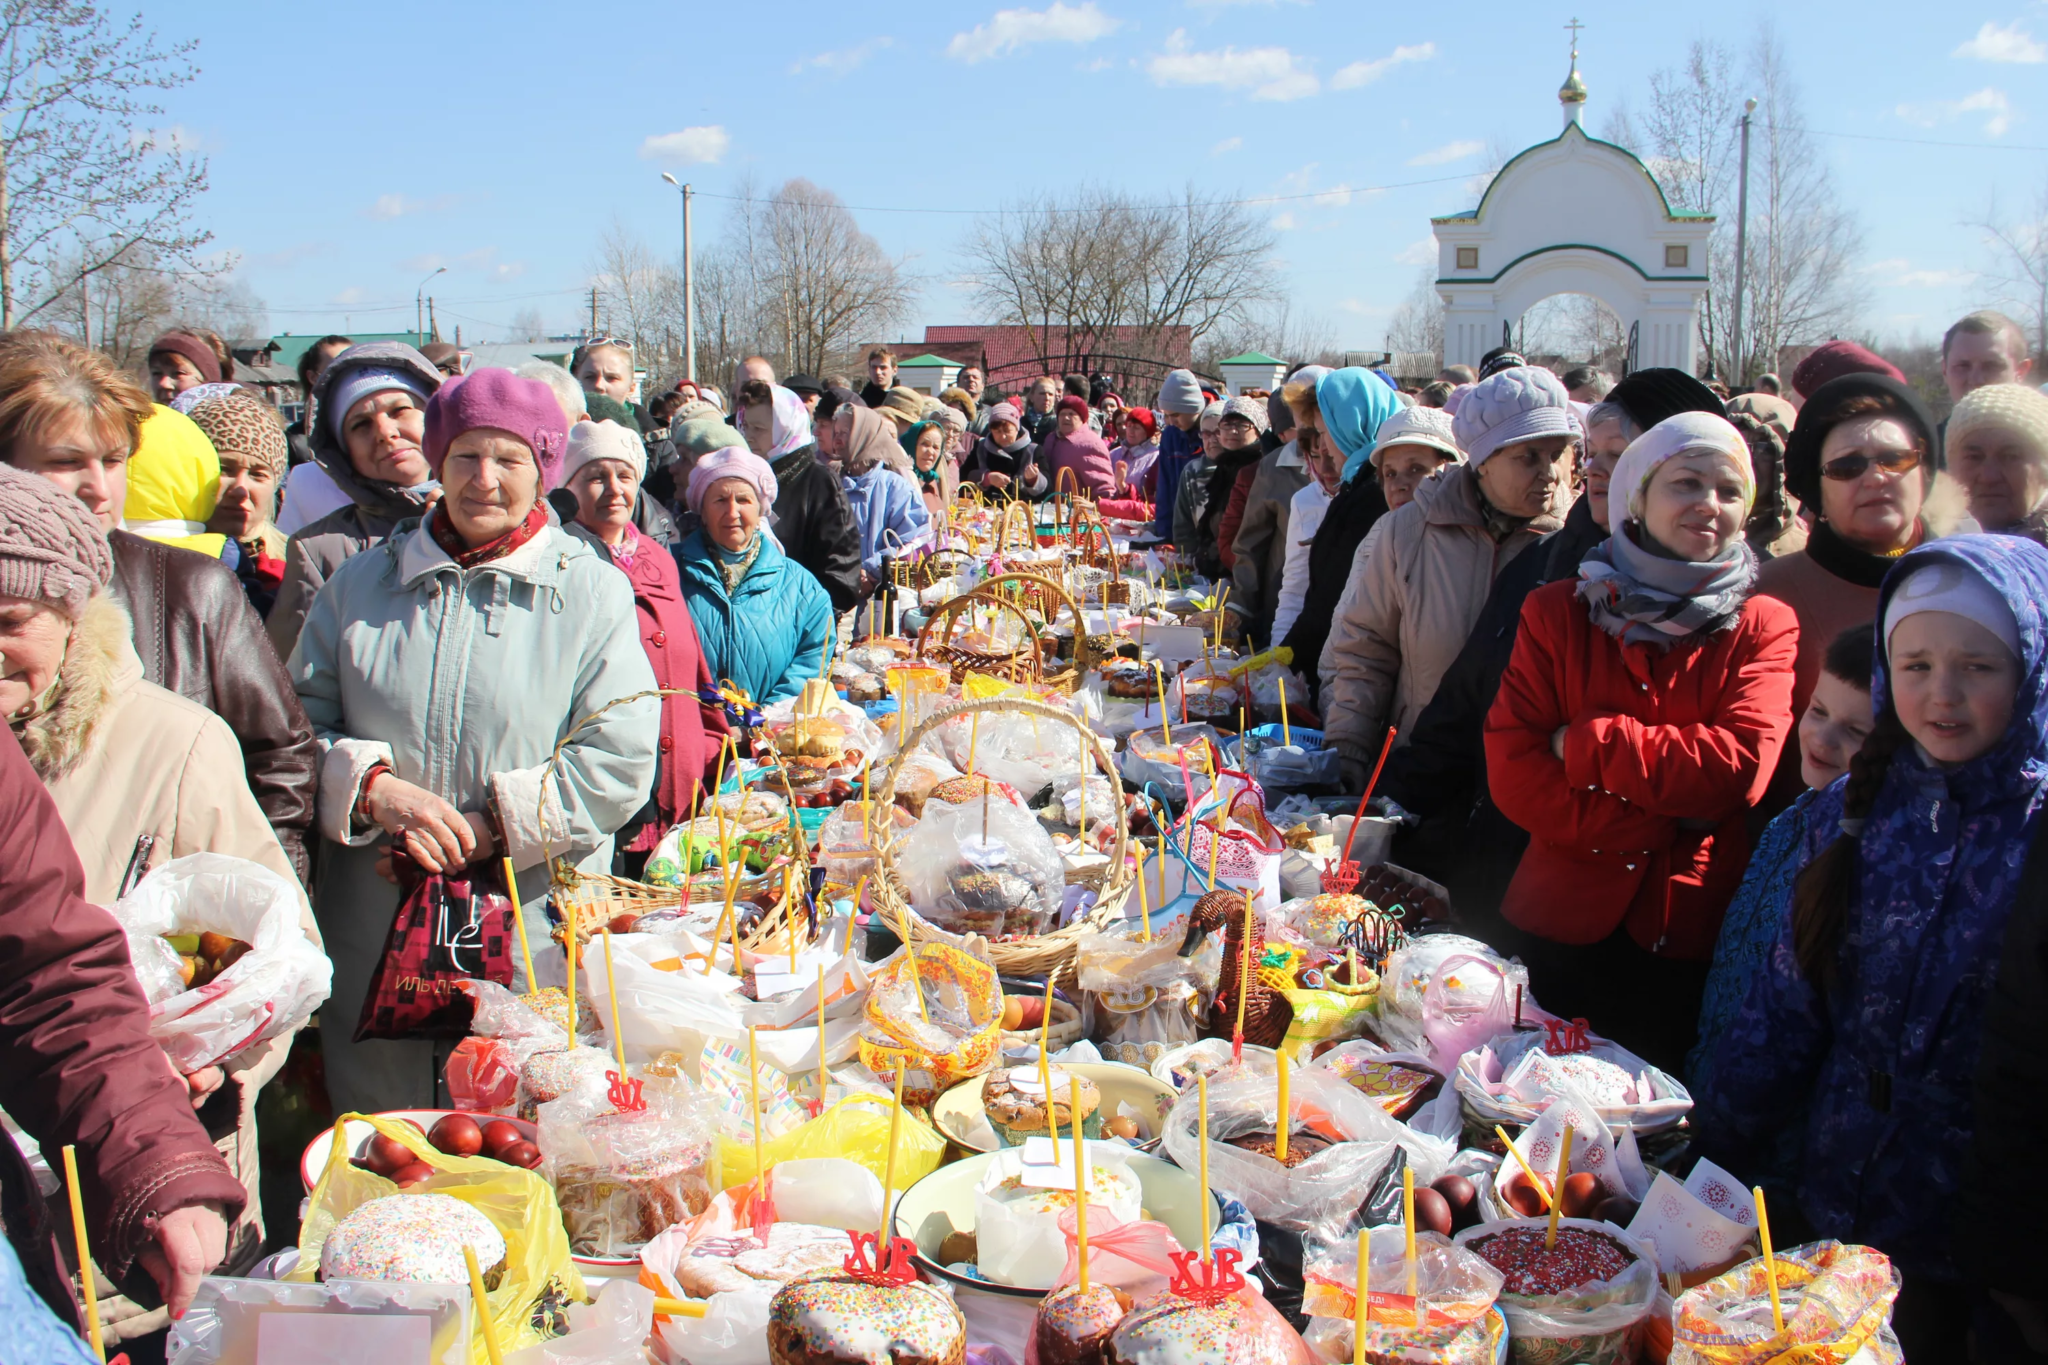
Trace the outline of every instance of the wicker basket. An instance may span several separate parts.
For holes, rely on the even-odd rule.
[[[916,656],[948,666],[955,684],[963,683],[968,672],[982,673],[1015,683],[1040,681],[1042,667],[1036,624],[1020,603],[998,594],[985,594],[979,589],[947,600],[934,608],[918,638]],[[999,613],[1011,614],[1023,625],[1022,639],[1016,648],[999,652],[978,649],[953,642],[964,617],[970,617],[975,607],[992,607]]]
[[[986,941],[986,956],[1002,975],[1041,978],[1050,973],[1072,977],[1076,941],[1088,929],[1104,927],[1115,920],[1132,875],[1126,856],[1130,841],[1126,808],[1120,800],[1116,804],[1116,841],[1106,865],[1096,870],[1068,874],[1068,885],[1086,885],[1098,891],[1098,902],[1090,914],[1046,935]],[[911,753],[937,728],[951,719],[981,712],[1025,715],[1068,726],[1085,739],[1087,753],[1115,787],[1121,787],[1112,757],[1098,736],[1070,711],[1012,697],[956,703],[934,712],[912,731],[899,752]],[[870,888],[888,923],[905,925],[917,942],[937,941],[964,947],[971,936],[953,935],[930,924],[917,914],[898,866],[903,840],[915,837],[915,827],[899,836],[893,830],[881,847],[882,872]],[[891,764],[879,799],[886,804],[894,802],[898,765]]]

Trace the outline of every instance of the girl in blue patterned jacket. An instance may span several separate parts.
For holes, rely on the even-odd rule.
[[[2048,550],[2016,537],[1966,535],[1907,553],[1888,574],[1879,597],[1879,656],[1873,679],[1876,726],[1844,777],[1814,800],[1788,917],[1717,1052],[1696,1112],[1703,1152],[1740,1174],[1763,1166],[1789,1114],[1804,1102],[1811,1107],[1795,1191],[1800,1212],[1818,1235],[1873,1246],[1891,1255],[1904,1280],[1893,1320],[1909,1360],[1939,1359],[1959,1341],[1975,1307],[1954,1239],[1952,1215],[1971,1144],[1974,1116],[1972,1084],[1981,1044],[1984,1006],[1997,971],[2004,931],[2048,788]]]

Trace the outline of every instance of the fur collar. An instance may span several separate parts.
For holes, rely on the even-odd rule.
[[[125,611],[103,596],[94,596],[74,628],[60,672],[57,699],[47,711],[17,727],[16,733],[36,773],[46,785],[72,772],[87,755],[94,733],[119,694],[127,689],[141,673],[133,648],[131,622]]]

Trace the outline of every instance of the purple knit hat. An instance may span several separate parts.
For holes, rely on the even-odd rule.
[[[450,445],[461,433],[482,428],[500,430],[529,445],[540,472],[543,492],[558,486],[566,451],[567,431],[564,415],[551,389],[540,381],[523,378],[506,369],[486,368],[444,381],[426,405],[423,454],[438,479]]]
[[[110,583],[113,567],[111,552],[97,517],[76,497],[44,478],[0,464],[0,595],[49,604],[71,620],[77,620],[91,597]]]

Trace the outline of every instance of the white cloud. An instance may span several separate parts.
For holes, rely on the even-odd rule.
[[[1260,6],[1270,8],[1282,3],[1293,4],[1307,4],[1310,0],[1188,0],[1190,6],[1199,9],[1208,9],[1250,6]]]
[[[646,137],[639,150],[640,159],[663,162],[671,165],[714,164],[722,159],[730,145],[730,136],[722,125],[689,126],[679,131]]]
[[[822,53],[801,59],[790,67],[790,74],[795,75],[810,70],[819,70],[834,76],[842,76],[859,67],[877,52],[893,45],[893,39],[887,36],[877,36],[850,48]]]
[[[1438,246],[1433,236],[1426,236],[1412,243],[1395,256],[1395,261],[1401,264],[1417,266],[1430,264],[1438,260]]]
[[[1277,231],[1286,231],[1294,229],[1297,225],[1294,215],[1290,212],[1283,212],[1273,217],[1270,221],[1270,226]]]
[[[1373,82],[1397,65],[1432,59],[1436,51],[1433,41],[1420,44],[1399,46],[1387,57],[1350,63],[1333,74],[1329,82],[1332,89],[1348,89],[1362,87]]]
[[[1285,102],[1317,94],[1321,84],[1299,57],[1282,47],[1264,47],[1241,50],[1231,47],[1209,52],[1192,51],[1184,29],[1169,34],[1164,51],[1150,59],[1145,68],[1157,85],[1213,86],[1232,91],[1248,91],[1253,99]]]
[[[2048,62],[2048,47],[2022,29],[2018,20],[2002,28],[1987,20],[1982,26],[1975,37],[1958,46],[1952,53],[1952,57],[1974,59],[1996,63],[2037,64]]]
[[[1989,137],[2000,137],[2009,131],[2015,119],[2008,96],[1996,88],[1987,87],[1958,100],[1897,105],[1895,112],[1900,118],[1923,127],[1933,127],[1959,119],[1966,115],[1982,113],[1986,116],[1982,130]]]
[[[425,200],[416,200],[400,194],[393,193],[379,196],[364,212],[365,216],[381,220],[389,220],[413,214],[444,211],[456,203],[455,195],[441,195]]]
[[[1092,0],[1073,6],[1057,0],[1042,12],[1022,8],[997,11],[988,22],[954,35],[946,49],[948,57],[972,64],[988,58],[1004,56],[1042,42],[1084,44],[1101,39],[1121,27],[1121,21],[1104,14]]]
[[[1955,269],[1913,269],[1910,261],[1904,258],[1887,258],[1872,262],[1860,268],[1859,273],[1875,277],[1880,284],[1891,287],[1922,288],[1960,287],[1973,283],[1978,277],[1977,272]]]
[[[1406,164],[1413,166],[1428,166],[1443,165],[1462,160],[1485,150],[1484,142],[1470,140],[1460,140],[1451,142],[1409,158]]]
[[[1243,137],[1233,136],[1220,141],[1212,147],[1210,152],[1211,156],[1222,155],[1240,148],[1243,144]]]
[[[366,296],[364,290],[356,285],[344,289],[332,297],[331,303],[346,306],[361,303]]]

